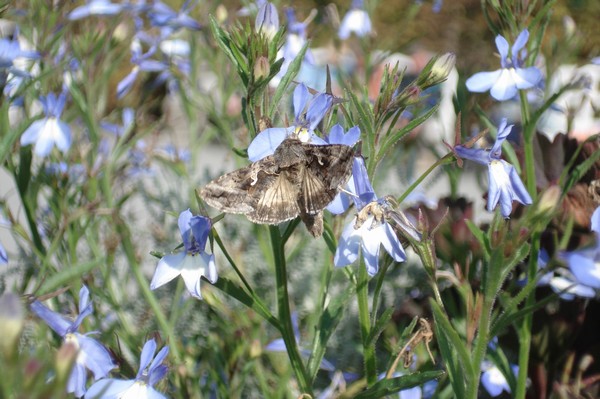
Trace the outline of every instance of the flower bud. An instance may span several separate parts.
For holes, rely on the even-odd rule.
[[[560,187],[557,185],[552,185],[541,194],[538,208],[538,212],[550,212],[555,209],[560,199],[561,193]]]
[[[257,60],[254,66],[254,77],[255,81],[258,81],[264,79],[268,76],[270,71],[270,67],[268,59],[264,56],[260,56]]]
[[[265,2],[259,9],[256,17],[255,24],[255,31],[258,33],[263,33],[267,37],[271,39],[273,38],[279,29],[279,22],[277,10],[275,6],[270,2]]]
[[[456,56],[453,52],[448,52],[436,58],[435,59],[430,71],[429,80],[428,84],[433,85],[438,84],[446,80],[448,76],[454,67],[456,60]]]
[[[0,334],[0,351],[8,357],[15,349],[24,323],[24,310],[20,298],[14,293],[6,292],[0,298],[0,324],[2,327],[2,334]]]

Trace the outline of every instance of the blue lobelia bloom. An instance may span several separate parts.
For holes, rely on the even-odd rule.
[[[295,117],[295,121],[294,125],[287,128],[269,128],[259,133],[250,144],[248,148],[249,161],[255,162],[265,157],[274,153],[276,148],[289,136],[293,134],[297,135],[300,140],[304,142],[310,142],[314,144],[328,144],[313,131],[332,106],[333,102],[332,96],[326,93],[320,93],[313,97],[304,84],[299,84],[294,91],[293,96],[293,104]]]
[[[255,23],[255,32],[264,32],[265,35],[270,38],[273,38],[279,29],[279,19],[276,7],[271,2],[263,1],[259,6],[258,12],[256,16]]]
[[[86,4],[78,7],[69,13],[68,18],[70,20],[77,20],[85,18],[89,16],[110,16],[115,15],[119,13],[125,9],[125,5],[112,3],[111,1],[105,0],[89,0]]]
[[[491,150],[468,148],[458,145],[455,147],[455,151],[458,156],[488,166],[489,187],[488,191],[487,210],[492,212],[499,201],[501,206],[501,213],[504,218],[508,218],[512,210],[512,201],[515,200],[525,205],[531,204],[532,200],[517,172],[513,166],[507,162],[501,159],[501,145],[511,132],[513,125],[507,126],[507,119],[503,118],[498,128],[498,132],[496,140]]]
[[[487,361],[484,361],[482,365],[483,372],[481,376],[481,382],[483,386],[489,394],[490,396],[495,397],[501,395],[504,390],[508,393],[511,393],[510,387],[505,377],[499,369],[498,367]],[[514,374],[517,375],[519,369],[517,365],[511,365],[511,368]]]
[[[131,46],[131,61],[134,66],[129,74],[124,77],[117,85],[117,98],[120,99],[124,97],[133,87],[140,71],[153,72],[163,72],[168,69],[168,65],[164,62],[155,60],[150,58],[157,52],[157,46],[153,45],[146,53],[142,53],[142,45],[138,39],[133,39]]]
[[[356,190],[356,197],[353,197],[358,213],[351,223],[342,232],[334,258],[335,267],[341,267],[351,264],[358,258],[359,250],[362,246],[362,253],[368,273],[371,277],[377,273],[380,248],[381,244],[395,261],[400,262],[406,260],[406,256],[394,230],[385,220],[383,207],[388,206],[383,198],[379,200],[375,194],[367,175],[363,158],[355,158],[352,171],[354,183]]]
[[[203,216],[193,216],[189,209],[180,213],[178,223],[184,246],[184,251],[174,254],[165,255],[159,262],[150,285],[151,289],[153,290],[167,283],[180,274],[183,278],[188,291],[195,298],[202,299],[200,287],[202,275],[212,283],[216,282],[218,277],[215,263],[214,254],[210,255],[204,251],[209,233],[212,225],[210,219]]]
[[[84,335],[77,332],[79,327],[85,318],[93,312],[92,303],[89,298],[89,291],[86,286],[82,286],[79,295],[79,314],[74,322],[65,318],[61,315],[50,310],[37,300],[30,305],[31,309],[34,313],[48,324],[48,326],[62,337],[65,343],[69,343],[75,346],[78,350],[77,357],[67,384],[67,392],[74,393],[76,397],[80,397],[84,395],[86,391],[86,386],[87,374],[86,369],[92,372],[95,380],[105,377],[111,369],[116,367],[108,350],[96,340],[89,337],[93,332],[88,333]]]
[[[343,127],[337,124],[332,127],[329,134],[326,139],[327,144],[341,144],[353,147],[360,140],[360,130],[358,126],[351,127],[345,134]],[[350,204],[350,198],[348,194],[340,191],[333,200],[326,208],[330,212],[334,214],[340,214],[346,211]],[[356,194],[356,189],[354,186],[354,180],[351,176],[345,189],[351,193]],[[356,156],[353,163],[361,162],[362,158]],[[360,168],[359,163],[355,167]]]
[[[372,26],[370,18],[364,7],[363,0],[353,0],[351,8],[345,15],[340,25],[338,32],[338,37],[343,40],[348,39],[352,33],[359,37],[364,37],[370,34],[372,30]]]
[[[486,72],[479,72],[467,79],[466,84],[469,91],[482,93],[489,90],[493,98],[500,101],[508,100],[514,97],[517,93],[519,89],[528,89],[536,86],[542,78],[542,73],[537,67],[531,67],[523,68],[523,62],[526,52],[524,48],[529,36],[529,32],[525,29],[520,33],[512,47],[511,55],[508,59],[509,48],[509,44],[505,38],[500,35],[496,36],[496,45],[501,57],[501,69],[496,71]]]
[[[23,77],[28,76],[27,72],[19,70],[20,69],[14,67],[14,61],[18,58],[35,59],[39,59],[39,53],[32,51],[22,50],[17,39],[0,38],[0,73],[7,72]]]
[[[108,378],[100,380],[93,384],[86,393],[85,398],[96,399],[111,399],[115,398],[126,399],[162,399],[167,398],[152,387],[164,377],[168,370],[167,366],[162,364],[168,354],[169,350],[168,346],[163,347],[154,358],[154,356],[157,346],[155,340],[152,339],[146,342],[142,350],[140,361],[140,367],[135,379],[128,380],[124,380]]]
[[[36,154],[43,157],[48,155],[55,144],[61,152],[65,152],[71,147],[71,131],[69,125],[59,119],[62,113],[66,102],[66,93],[62,92],[57,96],[53,93],[40,97],[45,117],[32,123],[22,135],[20,141],[21,145],[35,144],[34,150]]]
[[[594,212],[591,219],[591,230],[596,233],[595,243],[592,247],[570,252],[563,252],[559,256],[566,261],[577,282],[585,286],[600,289],[600,206]]]
[[[177,12],[161,1],[155,0],[148,13],[152,26],[164,28],[170,33],[182,28],[187,28],[193,30],[198,30],[202,27],[198,22],[187,14],[191,11],[190,0],[186,0],[179,12]]]

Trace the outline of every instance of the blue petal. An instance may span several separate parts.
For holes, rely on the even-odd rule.
[[[355,218],[348,224],[342,233],[338,243],[338,247],[334,256],[334,265],[337,267],[341,267],[346,266],[354,262],[358,257],[361,241],[361,235],[354,227]]]
[[[286,352],[287,350],[284,340],[281,338],[274,340],[265,346],[265,350],[267,351],[274,352]]]
[[[495,40],[496,46],[501,57],[501,62],[504,64],[508,55],[509,48],[509,44],[506,39],[502,36],[498,35]],[[502,65],[502,67],[506,67],[506,65]]]
[[[120,99],[124,97],[132,88],[137,78],[139,71],[139,67],[135,66],[130,73],[117,84],[117,98]]]
[[[155,339],[150,339],[145,343],[141,353],[140,360],[139,370],[136,377],[138,379],[144,374],[145,370],[148,366],[152,360],[157,347]]]
[[[308,109],[306,113],[306,120],[308,123],[308,128],[310,131],[314,130],[332,106],[333,102],[332,96],[326,93],[321,93],[314,98],[309,105]]]
[[[381,238],[381,242],[384,247],[390,256],[397,262],[402,262],[406,260],[406,256],[402,246],[399,241],[395,232],[388,223],[384,223],[383,227],[384,232]]]
[[[212,227],[212,224],[210,219],[203,216],[193,216],[190,221],[191,230],[198,246],[200,251],[204,251],[208,235]]]
[[[496,82],[500,76],[502,70],[496,70],[498,71],[484,72],[480,72],[475,74],[466,80],[466,86],[469,91],[473,92],[482,93],[488,91]]]
[[[68,320],[61,315],[57,313],[52,311],[46,307],[40,302],[36,300],[30,306],[31,310],[48,325],[48,326],[62,337],[64,337],[70,329],[72,325],[72,322]]]
[[[43,120],[38,120],[33,122],[26,130],[23,134],[20,139],[20,145],[24,146],[36,143],[45,124],[46,119],[41,119]]]
[[[350,204],[350,200],[349,196],[345,193],[339,192],[330,204],[326,208],[331,214],[338,215],[344,213],[348,208]]]
[[[490,162],[490,153],[486,150],[474,148],[467,148],[461,145],[456,145],[454,149],[457,155],[461,158],[470,160],[481,164],[486,165]]]
[[[250,161],[255,162],[265,157],[274,153],[276,148],[288,137],[288,135],[294,131],[295,127],[292,126],[287,128],[269,128],[259,133],[250,144],[248,148],[248,156]]]
[[[529,37],[529,33],[527,29],[524,29],[518,36],[514,43],[512,47],[512,60],[515,64],[519,56],[519,51],[524,47],[527,42]]]
[[[184,258],[181,269],[181,275],[188,291],[192,296],[198,299],[202,299],[201,290],[201,277],[204,276],[212,283],[216,282],[217,276],[214,260],[214,256],[202,253],[192,256],[188,255]]]
[[[578,282],[585,285],[596,289],[600,289],[600,259],[597,260],[598,252],[596,248],[586,251],[578,251],[566,254],[565,257],[568,261],[569,267]]]
[[[598,234],[600,234],[600,207],[598,207],[593,213],[592,217],[591,218],[591,230],[597,233]]]
[[[84,355],[84,361],[85,367],[89,369],[94,375],[94,379],[99,379],[108,375],[109,371],[116,367],[108,350],[96,340],[80,334],[74,333],[76,334],[81,353],[77,357]]]
[[[422,397],[422,390],[419,386],[411,388],[405,389],[399,392],[399,398],[402,399],[421,399]]]
[[[83,365],[76,362],[73,366],[69,379],[67,383],[67,393],[74,393],[75,397],[82,397],[86,392],[86,385],[87,373],[85,368]]]
[[[152,386],[154,385],[164,378],[168,371],[168,367],[164,365],[161,364],[152,369],[152,370],[149,375],[148,381],[148,385]],[[162,349],[169,349],[166,347]]]
[[[149,287],[153,290],[171,281],[180,274],[186,256],[186,252],[179,252],[181,253],[166,255],[160,259]]]
[[[506,380],[506,379],[499,369],[495,365],[482,374],[481,379],[482,384],[489,394],[493,397],[499,396],[504,390],[510,393],[510,389]]]
[[[492,87],[490,91],[491,96],[499,101],[505,101],[513,98],[517,93],[517,88],[515,80],[515,76],[517,76],[514,70],[502,69],[500,74],[498,78]]]
[[[363,157],[355,157],[353,161],[352,173],[355,190],[357,197],[353,197],[356,207],[360,210],[367,204],[377,199],[369,179]]]
[[[300,121],[301,116],[305,109],[307,104],[311,97],[311,96],[306,86],[302,83],[295,88],[293,95],[293,104],[295,119],[296,121]]]
[[[93,384],[88,390],[85,395],[85,399],[112,399],[119,398],[119,395],[126,391],[135,383],[135,380],[122,380],[116,379],[106,378],[98,381]]]
[[[509,164],[505,161],[502,161],[504,166],[507,171],[515,197],[514,199],[524,205],[529,205],[533,202],[531,197],[528,191],[524,185],[521,179],[516,170],[513,166]]]
[[[0,242],[0,264],[7,264],[8,262],[8,256],[5,249],[4,248]]]
[[[502,119],[497,129],[497,135],[496,140],[490,152],[494,158],[499,158],[501,155],[501,148],[503,143],[510,133],[512,129],[513,125],[507,126],[507,118],[502,118]]]
[[[169,347],[165,345],[158,353],[149,368],[149,372],[150,376],[154,380],[149,384],[153,385],[157,382],[164,377],[163,368],[159,368],[159,367],[163,362],[167,356],[169,352]]]
[[[373,217],[369,217],[360,228],[362,239],[362,253],[367,270],[368,276],[374,276],[378,271],[378,265],[379,255],[382,237],[382,233],[385,234],[383,224],[372,229],[369,229],[373,221]]]
[[[360,138],[360,130],[358,126],[355,126],[349,129],[347,133],[344,133],[344,130],[341,125],[337,124],[332,127],[330,131],[326,141],[330,144],[341,144],[350,146],[354,146]]]
[[[515,70],[516,77],[515,80],[515,84],[518,89],[527,89],[535,87],[538,83],[542,80],[543,76],[540,70],[536,66],[525,68],[519,68]]]
[[[186,252],[190,252],[192,249],[192,238],[191,221],[193,216],[190,210],[188,209],[180,213],[178,220],[178,225],[179,229],[184,245]]]

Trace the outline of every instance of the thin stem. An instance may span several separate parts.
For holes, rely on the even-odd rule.
[[[364,260],[361,256],[361,261],[359,265],[357,288],[358,312],[360,327],[361,337],[363,345],[365,373],[368,386],[371,386],[377,382],[377,375],[374,343],[370,342],[371,322],[369,315],[368,298],[368,276]]]
[[[294,370],[301,391],[312,396],[312,387],[310,386],[308,374],[299,352],[293,328],[290,309],[289,305],[290,301],[287,285],[287,277],[286,262],[284,250],[284,244],[281,239],[278,226],[269,226],[269,230],[273,249],[277,291],[278,317],[282,327],[281,332],[293,370]]]
[[[532,334],[531,330],[533,322],[533,312],[529,312],[524,316],[523,321],[518,332],[519,336],[519,368],[517,380],[517,388],[515,394],[515,399],[524,399],[526,394],[528,370],[529,356]],[[537,262],[540,245],[540,233],[537,232],[532,236],[531,251],[529,255],[528,274],[528,281],[535,279],[537,271]],[[529,308],[533,306],[535,302],[535,296],[531,292],[526,299],[524,307]]]
[[[529,107],[525,92],[521,90],[520,92],[521,112],[521,116],[523,127],[523,140],[525,161],[526,184],[529,193],[534,201],[537,193],[536,187],[534,151],[533,145],[534,133],[534,125],[529,123],[530,118]]]
[[[424,179],[439,166],[450,163],[454,161],[454,153],[448,153],[443,157],[439,159],[433,164],[418,178],[413,182],[397,200],[399,204],[418,186],[419,186]]]

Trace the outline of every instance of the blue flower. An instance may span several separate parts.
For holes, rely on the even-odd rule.
[[[168,370],[167,366],[162,364],[166,357],[169,351],[168,346],[162,348],[154,358],[154,356],[157,346],[155,340],[152,339],[146,342],[142,350],[140,362],[140,367],[135,379],[129,380],[124,380],[107,378],[96,382],[90,387],[85,396],[86,398],[95,399],[110,399],[114,398],[131,399],[160,399],[167,398],[152,387],[164,377]]]
[[[466,148],[460,145],[455,146],[456,154],[460,157],[488,166],[488,170],[489,184],[487,206],[488,211],[492,212],[499,201],[501,206],[501,213],[504,218],[508,218],[512,210],[512,201],[515,200],[525,205],[531,204],[532,200],[517,172],[512,165],[501,159],[501,148],[502,144],[512,130],[513,125],[507,126],[507,119],[503,118],[499,126],[496,141],[491,151],[487,150],[471,148]]]
[[[53,93],[40,97],[45,117],[32,123],[22,135],[20,142],[23,146],[35,143],[34,152],[40,156],[47,156],[51,151],[55,144],[60,151],[65,152],[71,147],[71,131],[69,126],[60,119],[62,113],[66,102],[66,95],[63,91],[58,97]]]
[[[124,108],[122,111],[122,125],[119,125],[107,122],[100,122],[100,126],[104,129],[118,137],[121,137],[133,127],[135,120],[135,111],[131,108]]]
[[[530,35],[526,29],[520,33],[512,47],[511,55],[508,59],[509,44],[505,38],[500,35],[496,36],[496,45],[501,57],[501,69],[496,71],[488,72],[480,72],[467,79],[466,84],[469,91],[476,92],[485,92],[489,90],[493,98],[500,101],[504,101],[514,97],[519,89],[527,89],[535,87],[542,78],[542,73],[537,67],[531,67],[523,68],[523,61],[526,51],[524,47]]]
[[[353,147],[360,140],[360,130],[358,126],[351,127],[345,134],[343,128],[338,124],[334,125],[325,141],[329,144],[341,144]],[[333,200],[327,207],[328,211],[334,214],[340,214],[346,211],[350,204],[350,198],[348,194],[340,191]],[[354,180],[351,176],[345,189],[353,194],[356,194],[356,189],[354,186]],[[360,164],[356,164],[358,162],[363,158],[357,157],[353,160],[356,165],[352,167],[360,168]]]
[[[198,22],[188,15],[191,9],[189,0],[186,1],[178,13],[159,0],[155,0],[148,14],[151,24],[156,27],[165,28],[167,31],[172,32],[181,28],[187,28],[193,30],[199,30],[201,27]]]
[[[101,16],[108,16],[115,15],[121,12],[125,7],[124,5],[120,4],[114,4],[107,0],[89,0],[86,4],[78,7],[69,13],[68,19],[72,20],[76,20],[85,18],[92,15]]]
[[[591,230],[596,233],[595,243],[592,247],[570,252],[563,252],[559,256],[566,261],[577,282],[585,286],[600,289],[600,206],[594,212],[591,218]]]
[[[67,392],[74,393],[76,397],[80,397],[84,395],[86,391],[86,384],[87,374],[86,369],[92,372],[95,380],[105,377],[111,369],[116,367],[108,350],[96,340],[89,337],[92,332],[85,335],[76,332],[86,316],[91,314],[93,310],[91,301],[89,299],[89,291],[86,286],[82,286],[79,295],[79,314],[75,321],[70,321],[59,314],[52,311],[36,300],[30,305],[33,312],[39,317],[46,322],[46,324],[62,337],[65,343],[70,343],[74,345],[78,348],[78,354],[67,385]]]
[[[184,246],[184,251],[174,254],[170,254],[165,256],[160,260],[150,285],[153,290],[167,283],[180,274],[183,278],[188,291],[195,298],[202,299],[200,285],[202,276],[212,283],[216,282],[218,277],[214,258],[214,254],[210,255],[204,252],[208,236],[212,225],[210,219],[203,216],[193,216],[189,209],[180,213],[178,223]]]
[[[273,38],[279,29],[279,19],[277,11],[275,5],[270,2],[264,1],[259,7],[257,15],[255,21],[255,32],[263,32],[268,38]]]
[[[134,66],[131,72],[122,79],[117,85],[117,98],[121,99],[123,97],[131,90],[138,76],[140,71],[153,72],[163,72],[168,69],[168,64],[150,58],[156,53],[157,45],[152,45],[146,53],[142,53],[142,47],[140,41],[137,39],[133,39],[131,46],[131,61]]]
[[[381,244],[395,261],[400,262],[405,260],[406,256],[394,230],[386,221],[384,215],[384,209],[387,205],[384,199],[378,200],[369,181],[363,158],[356,158],[353,167],[353,178],[357,197],[353,197],[358,213],[351,223],[345,228],[340,238],[334,258],[335,267],[341,267],[351,264],[358,258],[359,251],[362,247],[362,254],[368,273],[371,277],[377,273],[380,248]]]
[[[333,102],[332,96],[325,93],[321,93],[313,97],[304,84],[299,84],[294,91],[293,98],[293,104],[295,117],[295,121],[294,125],[287,128],[269,128],[259,133],[250,144],[248,148],[248,154],[250,161],[255,162],[265,157],[274,153],[276,148],[289,136],[293,134],[297,135],[300,140],[304,142],[310,142],[314,144],[328,144],[313,131],[332,106]]]
[[[35,59],[39,58],[39,52],[22,50],[17,39],[0,38],[0,73],[5,72],[9,72],[19,76],[29,76],[26,72],[20,70],[14,67],[14,63],[15,59],[20,58]]]
[[[278,54],[278,58],[283,58],[284,60],[278,73],[269,83],[276,87],[287,72],[291,63],[297,56],[307,42],[307,35],[306,30],[307,26],[307,22],[301,22],[296,20],[294,9],[288,8],[286,9],[287,25],[287,33],[285,42],[283,47]],[[304,74],[303,71],[307,65],[312,66],[315,64],[314,58],[310,49],[307,49],[304,56],[301,69],[295,80],[302,82],[305,81],[300,77]]]
[[[372,26],[370,18],[364,7],[363,0],[353,0],[351,8],[345,15],[341,23],[338,32],[338,37],[343,40],[350,38],[351,33],[355,33],[359,37],[364,37],[370,34],[372,30]]]
[[[491,397],[495,397],[500,395],[504,391],[511,393],[510,387],[506,379],[506,378],[498,368],[498,367],[486,361],[482,364],[482,368],[484,371],[481,376],[481,382],[484,387]],[[519,369],[517,365],[512,365],[511,367],[514,374],[518,374],[518,369]]]

